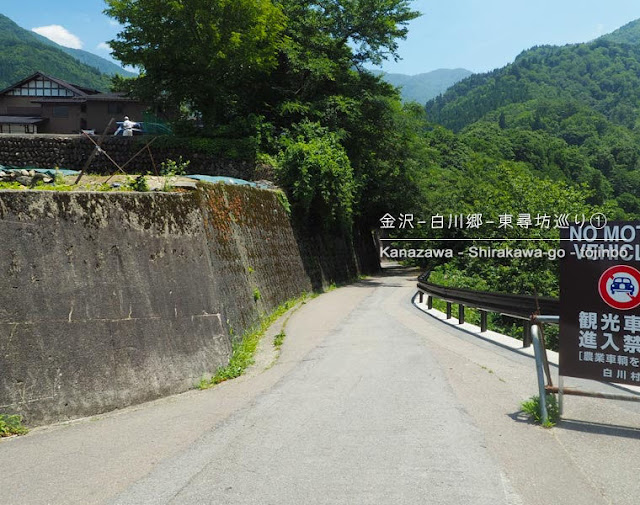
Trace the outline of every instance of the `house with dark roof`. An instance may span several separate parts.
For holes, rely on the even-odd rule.
[[[116,121],[122,121],[123,116],[128,116],[133,120],[140,120],[147,107],[138,101],[127,97],[120,93],[106,93],[73,84],[44,74],[37,72],[0,92],[0,133],[38,133],[67,134],[78,133],[82,130],[93,130],[100,134],[107,126],[112,118]],[[117,127],[114,122],[109,133],[113,133]]]

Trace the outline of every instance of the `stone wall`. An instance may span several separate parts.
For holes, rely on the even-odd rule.
[[[51,168],[55,167],[78,170],[83,168],[95,146],[87,137],[79,135],[6,135],[0,135],[0,165],[22,167]],[[168,159],[176,160],[180,157],[190,161],[188,172],[209,175],[221,175],[250,180],[270,178],[271,174],[267,167],[257,167],[253,161],[245,159],[231,159],[207,153],[204,145],[200,150],[187,140],[162,137],[150,145],[152,155],[145,149],[124,168],[128,173],[154,173],[161,163]],[[118,165],[123,166],[150,141],[152,137],[121,137],[107,136],[101,147]],[[105,154],[97,154],[91,163],[89,171],[95,173],[113,173],[117,169]],[[98,141],[98,137],[93,136],[94,141]]]
[[[96,414],[186,390],[229,360],[232,340],[284,301],[320,285],[355,277],[365,266],[361,259],[369,249],[366,242],[296,237],[276,192],[236,186],[204,185],[192,193],[100,193],[17,191],[0,191],[0,401],[0,413],[22,414],[29,426]]]

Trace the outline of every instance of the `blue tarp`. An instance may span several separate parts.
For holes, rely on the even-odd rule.
[[[23,170],[32,170],[36,172],[40,172],[52,176],[52,177],[56,175],[56,172],[63,176],[70,176],[77,175],[81,172],[75,170],[65,169],[57,169],[59,170],[48,168],[48,169],[29,167],[7,167],[0,165],[0,170],[7,172]]]
[[[241,185],[247,185],[252,187],[261,188],[266,188],[266,186],[261,184],[236,178],[223,176],[196,175],[186,175],[186,177],[214,184],[219,183]]]

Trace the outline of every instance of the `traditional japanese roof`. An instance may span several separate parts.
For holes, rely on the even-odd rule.
[[[86,97],[79,97],[57,98],[44,97],[31,100],[31,103],[65,104],[77,104],[86,103],[87,100]]]
[[[84,103],[88,101],[105,102],[134,102],[138,100],[127,97],[124,93],[118,92],[104,92],[72,84],[62,80],[47,75],[40,72],[37,72],[1,91],[0,96],[6,94],[32,98],[31,103],[65,104]]]
[[[46,79],[56,83],[56,84],[69,90],[78,96],[88,96],[102,93],[100,91],[78,85],[72,84],[63,80],[47,75],[41,72],[35,72],[35,73],[12,85],[0,91],[0,95],[4,94],[25,84],[32,80],[39,78]]]
[[[48,120],[48,118],[36,117],[9,116],[0,116],[0,124],[40,124]]]

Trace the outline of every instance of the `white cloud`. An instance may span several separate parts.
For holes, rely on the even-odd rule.
[[[83,45],[82,41],[75,35],[62,26],[58,25],[51,25],[45,26],[34,28],[31,30],[57,43],[62,46],[77,49],[81,49]]]
[[[105,51],[110,52],[111,52],[111,48],[108,43],[104,42],[102,42],[97,45],[96,49]]]

